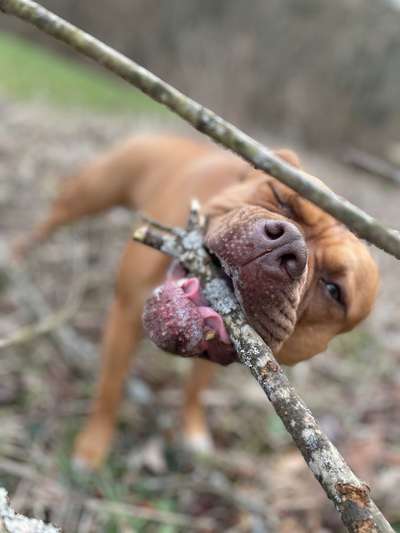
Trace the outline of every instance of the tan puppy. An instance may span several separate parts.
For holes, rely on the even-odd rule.
[[[180,138],[148,136],[132,139],[94,161],[81,172],[65,181],[48,217],[15,245],[15,254],[20,257],[60,226],[116,206],[138,209],[169,225],[185,225],[190,199],[197,197],[210,218],[205,242],[229,277],[250,322],[272,348],[279,361],[290,365],[321,352],[336,334],[349,330],[368,315],[375,299],[378,283],[377,268],[365,246],[340,223],[269,176],[255,170],[239,158],[210,144]],[[96,396],[88,422],[78,437],[75,448],[75,459],[90,468],[100,467],[109,449],[125,376],[128,372],[131,357],[142,334],[142,312],[144,303],[155,286],[163,281],[169,260],[165,255],[129,241],[122,256],[117,279],[115,297],[104,332],[102,348],[102,365]],[[164,346],[159,331],[165,323],[162,313],[158,319],[155,305],[145,315],[145,324],[155,342],[171,351],[185,355],[192,349],[204,357],[226,363],[235,358],[229,350],[217,317],[207,318],[203,303],[198,324],[216,331],[217,347],[203,343],[201,326],[199,339],[191,343],[189,333],[180,344],[171,338]],[[186,389],[183,429],[185,441],[196,448],[205,448],[210,442],[199,395],[211,378],[215,365],[196,358]],[[169,288],[178,295],[174,302],[186,302],[191,295],[184,282],[173,279]],[[293,165],[300,166],[296,155],[286,149],[275,153]],[[219,349],[222,344],[226,349],[223,358]]]

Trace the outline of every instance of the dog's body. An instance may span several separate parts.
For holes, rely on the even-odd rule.
[[[14,247],[16,255],[21,257],[28,248],[45,239],[60,226],[115,206],[137,209],[166,224],[180,226],[185,225],[191,198],[198,198],[210,220],[206,242],[233,280],[233,285],[250,321],[273,349],[281,363],[293,364],[322,351],[334,335],[352,328],[369,313],[375,298],[378,280],[376,267],[364,245],[351,233],[329,216],[272,178],[253,169],[241,159],[210,144],[178,138],[149,136],[132,139],[96,160],[79,174],[67,180],[48,217]],[[169,260],[165,255],[130,241],[124,251],[118,272],[115,297],[105,329],[102,347],[102,367],[96,397],[88,423],[77,439],[74,458],[93,469],[101,465],[109,449],[124,380],[130,365],[130,357],[140,339],[142,309],[153,288],[163,280]],[[198,448],[210,443],[199,396],[212,376],[215,365],[197,358],[186,388],[183,429],[185,441]],[[291,164],[299,167],[298,159],[291,151],[281,150],[276,154]]]

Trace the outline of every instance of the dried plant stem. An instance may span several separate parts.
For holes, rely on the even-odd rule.
[[[377,157],[363,151],[351,148],[344,153],[344,161],[357,169],[359,169],[372,175],[384,178],[399,186],[400,183],[400,168],[391,162]]]
[[[85,515],[89,513],[90,516],[111,515],[141,519],[150,522],[155,522],[183,528],[187,531],[190,527],[194,530],[211,530],[214,524],[212,519],[204,518],[194,518],[184,514],[156,509],[143,507],[138,505],[112,501],[105,499],[89,498],[82,501],[82,507]],[[22,478],[28,485],[28,496],[35,492],[35,487],[39,486],[45,482],[46,478],[37,472],[34,468],[25,466],[11,460],[0,459],[0,471],[4,471]],[[2,513],[4,509],[15,517],[14,511],[10,510],[6,494],[4,489],[0,488],[0,533],[3,533],[1,520],[3,517]],[[68,499],[68,490],[63,487],[57,482],[51,482],[51,487],[54,495],[61,496],[66,500]],[[54,528],[47,530],[26,529],[27,533],[52,533],[60,531]],[[18,533],[22,530],[8,528],[4,533]],[[42,523],[35,520],[34,525],[38,522]]]
[[[15,289],[16,298],[22,309],[26,309],[29,315],[33,315],[37,322],[33,324],[19,328],[8,336],[0,339],[0,351],[9,347],[28,342],[41,335],[49,334],[53,341],[62,347],[62,353],[70,363],[79,365],[80,367],[89,365],[95,358],[96,354],[93,346],[76,332],[74,328],[67,324],[79,306],[81,294],[85,285],[86,279],[82,274],[72,289],[66,303],[63,308],[57,311],[52,310],[41,292],[34,284],[25,270],[20,266],[13,262],[7,250],[0,246],[0,280],[5,284],[12,284]]]
[[[205,530],[210,529],[214,525],[212,519],[202,518],[194,519],[188,516],[173,512],[166,511],[142,507],[135,505],[110,501],[106,501],[97,499],[92,499],[87,502],[85,507],[90,510],[95,511],[99,514],[115,515],[129,517],[152,522],[156,522],[177,527],[194,530]]]
[[[370,215],[348,201],[310,179],[304,172],[289,165],[275,156],[272,151],[211,111],[185,95],[144,68],[89,34],[64,20],[32,0],[0,0],[0,11],[14,15],[31,23],[40,29],[102,65],[142,91],[153,99],[166,106],[198,130],[239,155],[257,168],[270,174],[348,226],[353,232],[400,259],[400,232],[386,227]]]
[[[74,303],[71,305],[67,305],[59,311],[53,312],[36,323],[20,327],[12,333],[7,336],[0,339],[0,350],[12,347],[21,344],[27,343],[32,341],[41,335],[48,334],[67,322],[75,314],[77,307]]]

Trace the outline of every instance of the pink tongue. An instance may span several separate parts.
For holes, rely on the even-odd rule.
[[[206,301],[201,292],[200,283],[197,278],[185,278],[177,282],[178,284],[183,290],[188,299],[190,299],[194,304],[198,306],[198,310],[204,321],[205,325],[217,333],[219,338],[223,343],[230,344],[230,340],[228,335],[222,318],[218,313],[208,306]]]
[[[230,344],[230,340],[225,327],[223,320],[219,314],[211,308],[206,306],[201,306],[197,308],[199,309],[200,314],[203,318],[206,325],[217,333],[221,341],[227,344]]]
[[[201,293],[200,284],[199,280],[196,278],[185,278],[178,281],[177,284],[181,287],[185,294],[191,301],[197,305],[201,305],[206,303]]]

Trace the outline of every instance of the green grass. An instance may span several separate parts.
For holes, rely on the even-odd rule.
[[[164,109],[137,90],[128,86],[121,81],[93,68],[65,58],[27,40],[23,40],[8,33],[0,32],[0,92],[20,100],[29,100],[34,99],[69,108],[74,107],[109,112],[125,112],[162,113]]]
[[[71,460],[73,442],[82,422],[75,417],[71,417],[65,424],[63,438],[59,439],[60,445],[54,450],[61,482],[67,490],[75,490],[79,492],[82,502],[86,499],[95,498],[100,498],[110,502],[150,506],[157,510],[179,513],[176,498],[167,494],[158,494],[153,491],[149,491],[142,487],[140,479],[127,483],[126,478],[128,467],[126,461],[121,460],[120,454],[111,453],[106,465],[98,472],[90,473],[80,472],[72,468]],[[160,533],[178,533],[182,528],[159,523],[132,516],[122,516],[115,513],[109,512],[105,515],[103,533],[117,533],[123,530],[141,533],[155,532]],[[41,428],[32,427],[33,431],[37,431]]]

